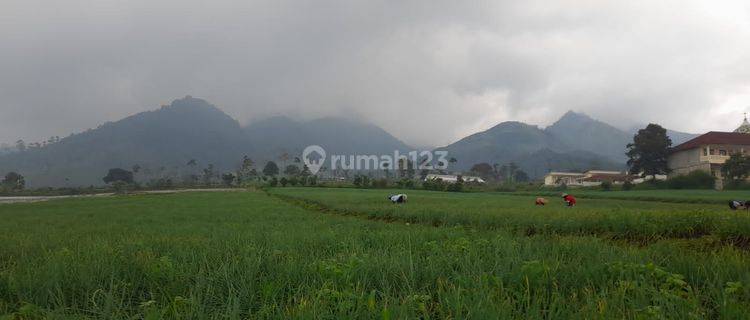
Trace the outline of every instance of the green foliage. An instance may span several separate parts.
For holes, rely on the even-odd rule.
[[[20,174],[16,172],[8,172],[4,177],[2,181],[0,181],[0,187],[9,190],[14,191],[23,190],[25,187],[25,181],[24,177]]]
[[[625,181],[622,186],[622,190],[627,191],[632,190],[634,186],[632,182],[630,181]]]
[[[289,182],[286,177],[282,177],[279,181],[279,182],[282,187],[286,187]],[[296,183],[295,184],[296,186]]]
[[[287,166],[284,171],[284,174],[288,176],[296,176],[300,174],[301,172],[300,168],[297,165],[291,164]]]
[[[523,234],[536,234],[601,235],[617,239],[627,239],[631,241],[651,241],[667,238],[694,238],[709,235],[717,236],[723,241],[732,242],[750,238],[750,216],[743,212],[734,214],[727,212],[725,199],[737,195],[717,196],[715,200],[699,199],[693,200],[710,201],[710,204],[692,203],[681,203],[694,197],[675,198],[674,203],[636,201],[640,191],[620,192],[625,199],[617,200],[591,198],[593,194],[601,195],[618,196],[618,191],[592,191],[587,193],[575,192],[578,203],[574,209],[566,208],[558,192],[532,193],[523,196],[509,194],[487,193],[437,193],[425,191],[411,191],[409,195],[409,206],[398,211],[382,210],[382,191],[374,190],[280,189],[273,192],[284,196],[300,198],[323,203],[330,208],[362,213],[367,216],[443,225],[461,225],[484,229],[501,228]],[[544,196],[554,201],[544,207],[534,207],[534,199],[539,196]],[[397,193],[397,189],[388,192]]]
[[[605,214],[621,218],[644,204],[636,201],[593,202],[594,207],[570,209],[559,207],[534,208],[524,197],[483,194],[411,191],[408,205],[395,207],[382,196],[394,190],[372,190],[305,188],[270,189],[271,193],[315,198],[329,209],[308,202],[283,201],[257,192],[201,193],[60,200],[30,204],[0,205],[0,262],[0,313],[11,319],[72,319],[87,318],[118,319],[295,318],[355,319],[372,318],[401,319],[467,319],[471,318],[608,319],[692,318],[743,319],[750,311],[747,270],[749,253],[728,247],[691,249],[694,243],[662,241],[652,246],[613,244],[606,237],[570,236],[528,237],[506,228],[503,221],[487,227],[465,222],[490,217],[503,220],[507,211],[515,219],[524,214],[541,218],[535,229],[544,232],[543,216],[552,216],[552,224]],[[647,202],[648,210],[669,211],[670,206]],[[572,226],[569,230],[596,227],[594,223]],[[458,227],[449,227],[442,217],[450,217]],[[656,222],[671,224],[670,217]],[[678,204],[674,212],[686,210]],[[411,220],[400,220],[409,212]]]
[[[133,177],[133,172],[129,171],[119,168],[113,168],[109,169],[108,173],[102,180],[107,184],[119,181],[124,183],[129,184],[134,182]]]
[[[149,181],[146,185],[147,188],[152,189],[171,189],[175,187],[175,185],[172,179],[168,178],[161,178],[159,179],[154,179]]]
[[[608,181],[603,181],[601,185],[600,186],[603,191],[610,191],[612,188],[612,182]]]
[[[222,181],[225,186],[231,186],[234,182],[236,180],[236,176],[232,173],[225,173],[223,174],[222,175]]]
[[[389,182],[388,179],[384,178],[379,178],[381,179],[373,179],[372,182],[372,187],[375,188],[379,188],[381,189],[386,188],[389,186]]]
[[[463,179],[459,176],[456,182],[448,184],[446,188],[446,191],[453,192],[462,192],[464,188],[464,183]]]
[[[444,182],[442,179],[438,178],[434,178],[426,180],[422,183],[422,188],[426,190],[439,191],[445,191],[447,187],[448,183]]]
[[[637,134],[633,137],[633,142],[628,144],[626,153],[629,159],[627,163],[630,169],[630,173],[635,174],[643,173],[645,176],[668,173],[667,158],[669,154],[669,148],[672,143],[664,128],[656,124],[649,124],[646,128],[639,130]]]
[[[267,181],[269,186],[272,187],[274,187],[278,185],[279,184],[279,180],[275,177],[273,177]]]
[[[397,184],[398,187],[401,188],[411,189],[415,187],[415,183],[414,180],[407,178],[403,178],[398,181]]]
[[[666,185],[671,189],[713,189],[715,186],[715,177],[709,173],[701,170],[696,170],[686,175],[682,175],[670,178],[666,181]]]
[[[279,173],[279,169],[276,163],[272,161],[268,161],[264,167],[263,171],[264,176],[270,177],[274,177],[278,175]]]
[[[115,181],[111,183],[114,193],[119,194],[125,194],[135,189],[137,187],[132,183],[128,183],[124,181],[118,180]]]
[[[731,157],[725,161],[721,168],[721,172],[723,177],[727,180],[729,185],[738,185],[746,180],[750,172],[750,158],[747,157],[740,153],[735,153],[729,156]]]

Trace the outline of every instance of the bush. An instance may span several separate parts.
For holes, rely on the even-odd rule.
[[[750,190],[750,184],[746,181],[729,181],[724,184],[724,189],[733,190]]]
[[[446,185],[447,185],[442,179],[438,178],[432,178],[434,179],[429,179],[423,182],[422,184],[422,188],[426,190],[439,191],[445,191],[446,189]]]
[[[415,185],[413,180],[411,179],[405,178],[398,181],[397,184],[400,188],[407,188],[409,189],[414,188]]]
[[[701,170],[696,170],[686,175],[682,175],[671,178],[666,181],[667,187],[671,189],[713,189],[715,186],[715,177],[709,173]]]
[[[387,188],[388,186],[388,180],[384,178],[380,178],[382,179],[376,179],[372,181],[372,187],[375,188]]]
[[[447,185],[446,191],[453,192],[462,192],[463,190],[464,185],[462,180],[459,179],[457,182],[453,183]]]
[[[632,190],[634,185],[633,184],[633,183],[629,181],[625,181],[622,186],[622,190],[627,191]]]
[[[612,188],[612,182],[608,181],[603,181],[601,185],[601,189],[604,191],[610,191]]]

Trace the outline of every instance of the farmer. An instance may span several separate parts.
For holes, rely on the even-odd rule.
[[[568,207],[572,207],[576,205],[576,198],[571,195],[564,193],[563,192],[562,197]]]
[[[388,198],[393,203],[405,203],[407,200],[407,195],[403,194],[397,194],[393,195],[389,195]]]
[[[729,207],[733,210],[743,209],[746,210],[750,209],[750,201],[732,200],[730,201],[729,202]]]
[[[548,201],[545,198],[539,197],[535,199],[535,205],[539,206],[539,205],[543,206],[547,204]]]

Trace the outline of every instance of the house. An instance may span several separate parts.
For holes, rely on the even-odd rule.
[[[687,174],[694,171],[700,170],[711,174],[717,178],[717,189],[722,188],[723,183],[721,173],[721,168],[725,161],[734,153],[747,154],[750,150],[750,124],[745,117],[741,126],[737,128],[734,132],[722,132],[712,131],[692,139],[673,148],[668,157],[668,166],[670,170],[669,176],[672,177]]]
[[[450,183],[454,183],[458,181],[458,175],[432,174],[428,174],[425,178],[425,181],[430,180],[436,179],[440,179],[445,182]],[[480,177],[472,176],[460,176],[464,182],[485,183],[485,180]]]
[[[571,186],[597,186],[606,181],[615,184],[621,184],[627,181],[632,181],[632,176],[622,172],[616,171],[590,170],[583,173],[571,172],[551,172],[545,176],[545,185],[550,186],[558,186],[562,185]]]
[[[569,172],[549,172],[545,177],[544,181],[546,185],[550,186],[569,185],[567,186],[576,185],[582,185],[581,179],[583,179],[584,175],[583,173]]]

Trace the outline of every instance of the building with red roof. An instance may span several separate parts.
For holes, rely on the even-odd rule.
[[[712,131],[699,136],[672,148],[671,152],[668,158],[668,165],[671,171],[669,177],[687,174],[696,170],[700,170],[713,174],[717,179],[717,187],[721,188],[721,167],[731,154],[736,153],[746,154],[750,152],[750,124],[745,117],[742,125],[733,132],[722,132]]]

